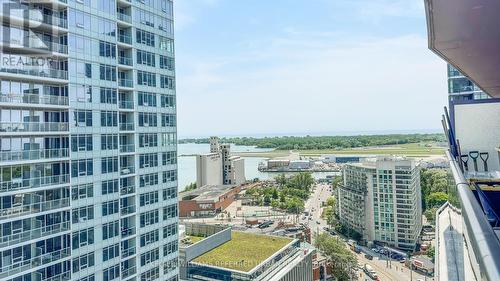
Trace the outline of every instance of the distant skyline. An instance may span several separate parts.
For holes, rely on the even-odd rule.
[[[276,0],[272,1],[256,0],[179,0],[175,2],[178,126],[179,138],[213,136],[318,135],[363,132],[440,132],[440,118],[443,106],[447,104],[446,64],[427,49],[427,40],[423,0]]]

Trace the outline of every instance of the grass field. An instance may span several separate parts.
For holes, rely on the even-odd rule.
[[[195,236],[189,236],[190,239],[193,244],[202,240],[206,238],[205,237]]]
[[[216,248],[194,259],[194,262],[209,265],[247,272],[249,271],[282,248],[292,241],[287,238],[261,235],[249,233],[233,231],[231,240]]]
[[[411,157],[419,157],[440,156],[445,154],[445,148],[436,145],[432,143],[425,144],[409,144],[373,147],[366,147],[350,149],[334,150],[336,149],[314,150],[296,150],[302,156],[319,156],[325,154],[337,154],[370,155],[399,155]],[[238,153],[237,155],[248,157],[260,157],[267,158],[284,157],[288,155],[290,151],[280,150],[274,150],[276,151],[264,152]]]

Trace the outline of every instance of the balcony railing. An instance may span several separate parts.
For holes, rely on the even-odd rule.
[[[118,63],[123,65],[132,66],[132,58],[120,56],[118,58]]]
[[[119,102],[119,108],[122,109],[133,109],[134,107],[134,102],[132,101],[128,101],[122,100],[120,101]]]
[[[119,81],[119,86],[124,87],[132,88],[133,86],[133,81],[132,79],[128,79],[120,78]]]
[[[43,41],[43,42],[47,47],[49,50],[54,52],[66,54],[68,53],[68,46],[55,42],[47,41]]]
[[[39,202],[26,205],[21,204],[17,205],[18,206],[14,205],[7,209],[0,209],[0,220],[6,219],[8,218],[31,214],[36,214],[42,212],[61,208],[68,207],[70,202],[69,198],[61,198],[63,199],[52,200],[43,202]]]
[[[123,13],[117,12],[118,20],[129,23],[131,23],[131,16]]]
[[[130,214],[135,213],[135,206],[125,206],[127,207],[122,207],[121,210],[121,215],[126,215]]]
[[[49,253],[39,255],[31,259],[25,260],[7,265],[0,268],[0,277],[4,281],[4,277],[12,275],[29,269],[35,267],[55,261],[70,256],[70,248],[64,248],[64,249],[57,251]]]
[[[18,178],[7,181],[0,182],[0,192],[14,191],[22,189],[41,187],[51,185],[55,185],[68,184],[70,178],[69,174],[62,174],[64,175],[59,175],[43,177],[33,178]]]
[[[0,102],[9,103],[14,103],[35,104],[50,105],[67,106],[69,105],[69,101],[68,97],[60,96],[45,95],[31,94],[15,95],[17,94],[4,94],[0,93]]]
[[[120,268],[122,269],[122,278],[124,279],[135,274],[136,272],[136,268],[134,265],[133,267],[123,268],[125,267]]]
[[[120,123],[119,126],[119,130],[122,131],[133,131],[134,129],[134,123]]]
[[[66,19],[57,16],[51,15],[43,14],[43,18],[41,21],[46,24],[58,26],[62,28],[66,28],[68,27],[68,23]],[[30,17],[31,20],[40,21],[40,18],[36,17],[37,14],[35,13],[30,13],[31,16]]]
[[[57,158],[63,158],[69,156],[69,148],[63,148],[61,149],[45,149],[33,150],[11,151],[4,151],[0,152],[0,161],[5,162],[13,161],[32,160],[48,159]]]
[[[135,167],[132,165],[127,167],[122,167],[120,173],[121,171],[121,175],[125,175],[132,174],[135,172]]]
[[[136,247],[132,247],[127,249],[122,249],[122,258],[126,258],[130,256],[135,254],[136,252]]]
[[[120,145],[120,152],[123,153],[134,152],[135,150],[135,145],[133,144],[129,144],[125,145]]]
[[[4,235],[0,236],[0,247],[4,247],[18,244],[27,241],[54,234],[57,233],[69,230],[70,228],[70,222],[64,222],[48,226],[35,228],[25,231],[19,233],[8,235]]]
[[[68,78],[68,72],[63,70],[51,69],[45,69],[41,70],[35,69],[18,69],[4,68],[0,68],[0,72],[16,74],[30,75],[32,76],[43,77],[59,79],[67,80]]]
[[[135,235],[136,231],[135,227],[125,227],[121,229],[121,237],[124,238],[134,235]]]
[[[59,122],[0,122],[0,132],[67,132],[69,127],[69,123]]]
[[[128,44],[132,44],[132,39],[130,35],[120,34],[118,34],[118,41],[122,43]]]
[[[123,196],[130,194],[135,193],[135,186],[133,185],[128,185],[130,186],[125,186],[120,188],[120,195]]]

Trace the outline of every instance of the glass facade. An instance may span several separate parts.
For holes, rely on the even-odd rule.
[[[178,242],[177,231],[178,219],[177,196],[164,196],[177,192],[176,129],[176,104],[172,0],[74,0],[17,1],[10,6],[3,5],[3,14],[0,82],[0,281],[73,280],[97,281],[104,280],[178,280],[177,250],[163,251],[164,247]],[[28,12],[15,14],[14,9]]]
[[[451,65],[449,63],[447,67],[448,77],[448,86],[449,100],[450,102],[459,101],[475,100],[486,99],[490,97],[484,92],[470,80],[462,74],[455,68]]]

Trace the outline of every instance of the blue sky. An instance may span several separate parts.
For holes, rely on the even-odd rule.
[[[359,131],[375,131],[439,129],[442,109],[446,102],[446,64],[427,48],[425,14],[422,0],[174,0],[178,110],[178,137],[198,137],[212,135],[270,135],[293,134],[328,134]]]

